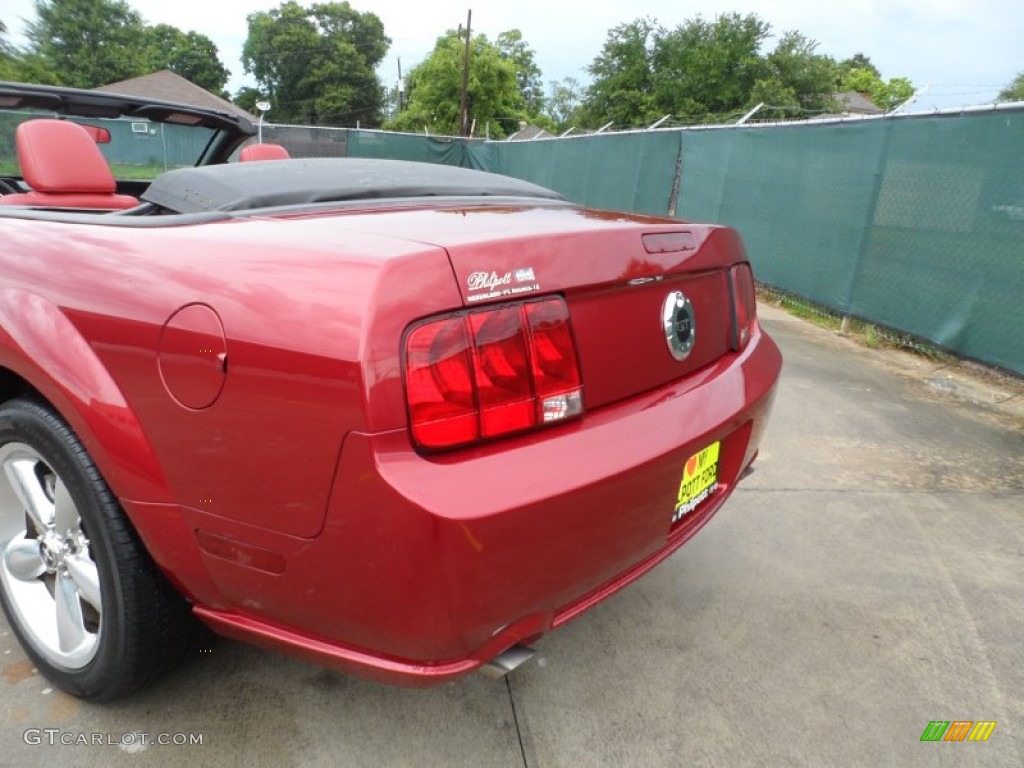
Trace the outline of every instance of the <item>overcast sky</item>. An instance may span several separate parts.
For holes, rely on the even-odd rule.
[[[461,4],[407,0],[350,0],[355,9],[378,14],[393,45],[379,72],[386,85],[396,81],[398,57],[405,71],[428,55],[438,35],[465,22],[467,9],[473,7],[472,29],[494,39],[502,31],[517,27],[534,50],[545,82],[571,75],[587,83],[586,67],[600,50],[610,28],[646,14],[670,29],[699,14],[708,19],[725,12],[756,13],[771,24],[775,34],[794,29],[819,42],[819,52],[841,59],[861,51],[869,56],[885,77],[906,76],[918,89],[929,86],[918,107],[946,107],[989,102],[1024,66],[1024,3],[1020,0],[723,0],[714,3],[707,0],[646,0],[640,3],[623,0],[472,0]],[[213,40],[232,75],[228,88],[233,92],[252,81],[244,74],[239,59],[247,31],[246,14],[279,6],[279,0],[129,0],[149,24],[166,23],[205,34]],[[24,17],[33,17],[33,0],[1,0],[0,15],[18,44]]]

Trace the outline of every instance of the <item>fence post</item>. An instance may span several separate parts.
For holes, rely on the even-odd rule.
[[[676,216],[679,194],[681,186],[681,179],[683,163],[683,131],[678,131],[679,141],[675,165],[675,172],[671,190],[667,214],[670,218]]]

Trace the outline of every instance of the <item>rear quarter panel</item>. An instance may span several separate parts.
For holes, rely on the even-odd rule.
[[[0,289],[35,298],[6,305],[2,328],[10,339],[20,338],[36,323],[31,350],[13,342],[7,349],[8,365],[43,392],[78,391],[75,414],[67,415],[97,454],[101,468],[119,497],[144,502],[173,502],[300,537],[315,536],[320,530],[343,437],[350,429],[364,429],[365,388],[359,361],[365,355],[379,362],[375,369],[397,373],[397,350],[379,350],[365,340],[379,334],[364,324],[372,301],[402,304],[401,318],[429,297],[431,307],[448,292],[452,303],[459,303],[443,250],[320,226],[315,222],[251,220],[158,229],[108,227],[3,218],[0,222]],[[219,316],[227,338],[227,373],[220,397],[207,409],[189,409],[171,399],[160,375],[157,352],[164,323],[181,306],[198,302],[211,306]],[[134,418],[121,437],[93,429],[95,406],[116,403]],[[119,468],[127,462],[111,457],[132,454],[157,458],[134,477]],[[52,364],[75,351],[93,367]],[[35,307],[46,307],[54,322],[39,321]],[[387,307],[373,313],[387,321]],[[82,376],[93,369],[105,375]]]

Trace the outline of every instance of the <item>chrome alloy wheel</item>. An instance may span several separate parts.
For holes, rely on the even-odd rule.
[[[0,583],[14,616],[27,639],[44,659],[58,669],[76,670],[86,666],[97,654],[102,626],[102,593],[99,574],[78,509],[64,482],[37,451],[24,443],[10,442],[0,448]]]

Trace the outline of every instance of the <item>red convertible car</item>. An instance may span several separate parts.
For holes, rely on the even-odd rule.
[[[529,654],[528,645],[636,579],[692,537],[721,506],[754,462],[780,372],[781,354],[757,324],[753,277],[739,237],[729,228],[582,208],[523,181],[466,169],[384,160],[290,158],[279,147],[232,156],[255,132],[244,119],[184,106],[93,92],[0,83],[0,600],[14,632],[37,667],[65,691],[102,700],[129,693],[171,666],[185,651],[196,618],[221,634],[386,682],[430,686],[480,668],[505,672]]]

